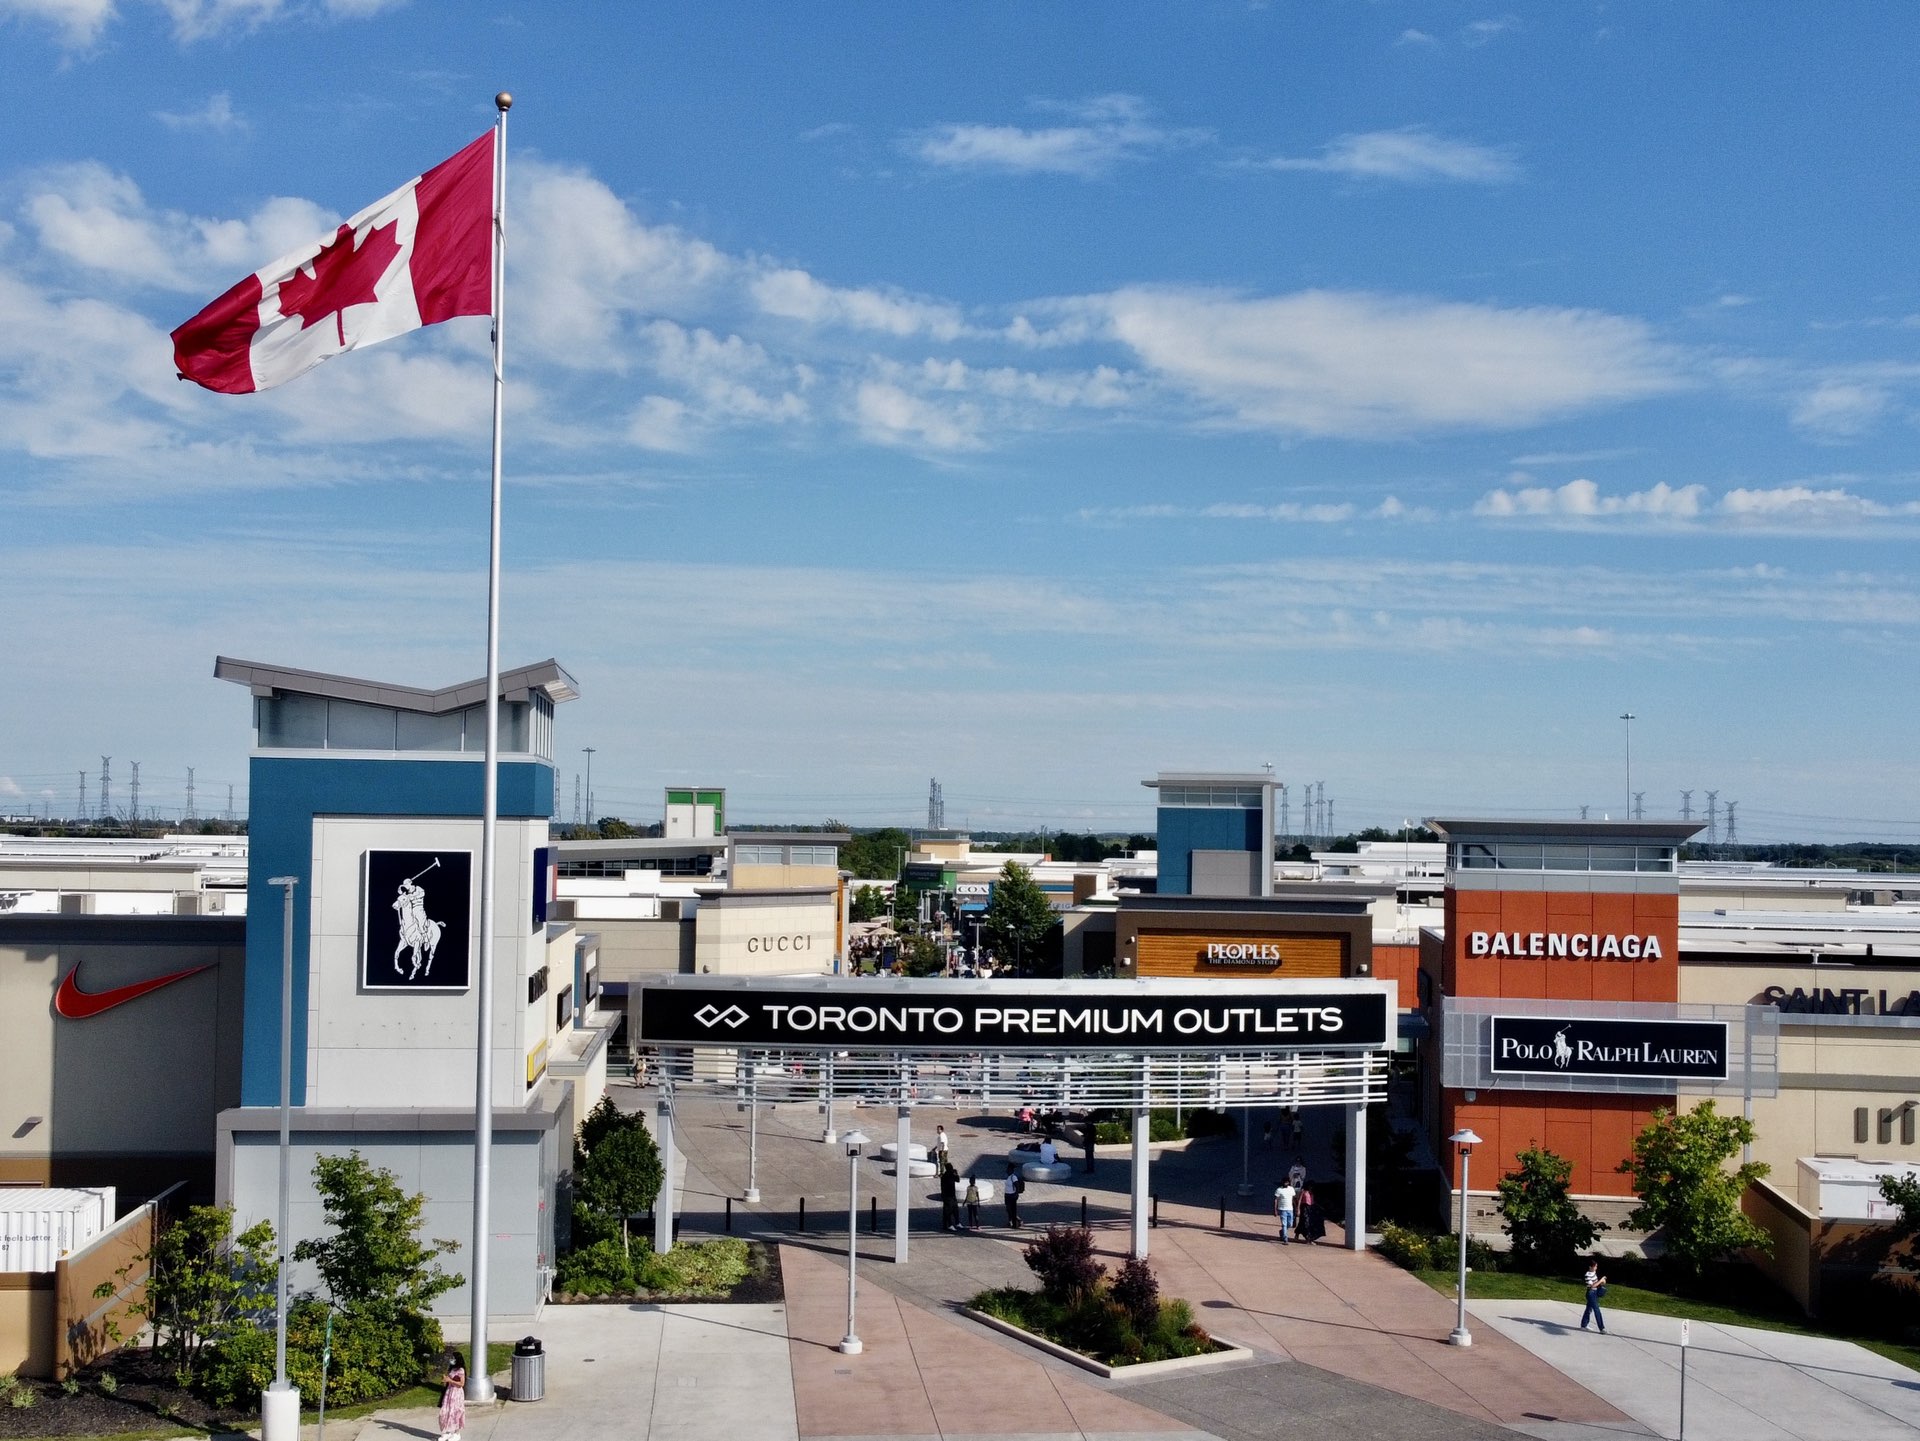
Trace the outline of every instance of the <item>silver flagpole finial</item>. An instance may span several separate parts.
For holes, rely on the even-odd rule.
[[[513,103],[513,98],[510,92],[503,91],[496,94],[494,101],[497,109],[503,113],[509,110]]]

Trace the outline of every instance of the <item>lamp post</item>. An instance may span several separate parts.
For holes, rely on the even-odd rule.
[[[271,1386],[262,1396],[262,1441],[297,1441],[299,1426],[299,1393],[287,1374],[286,1357],[289,1270],[291,1265],[290,1226],[290,1123],[294,900],[297,876],[269,877],[268,885],[283,888],[283,931],[280,1024],[280,1112],[278,1196],[276,1247],[278,1258],[276,1298],[275,1373]]]
[[[842,1138],[849,1159],[848,1262],[847,1318],[846,1333],[837,1348],[841,1354],[858,1355],[863,1351],[863,1345],[855,1330],[858,1199],[858,1162],[868,1138],[857,1129],[845,1134]],[[905,1168],[906,1162],[903,1157],[900,1164]]]
[[[749,1174],[743,1198],[748,1204],[758,1204],[762,1198],[757,1184],[757,1079],[759,1067],[757,1062],[749,1060],[748,1108],[749,1112]]]
[[[1448,1337],[1449,1344],[1465,1348],[1472,1345],[1472,1338],[1466,1322],[1467,1230],[1468,1190],[1472,1147],[1480,1143],[1481,1139],[1471,1129],[1463,1128],[1448,1138],[1456,1146],[1460,1162],[1459,1252],[1456,1326]]]
[[[1632,817],[1631,759],[1631,724],[1637,717],[1633,712],[1625,712],[1619,717],[1625,724],[1625,756],[1627,819]]]
[[[593,828],[597,825],[594,813],[591,773],[592,760],[597,748],[593,747],[582,747],[583,751],[586,756],[586,823],[589,828]]]

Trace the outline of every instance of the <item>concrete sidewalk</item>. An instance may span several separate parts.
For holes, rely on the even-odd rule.
[[[1687,1356],[1686,1441],[1920,1441],[1920,1373],[1845,1341],[1777,1331],[1694,1322]],[[1680,1389],[1680,1323],[1672,1318],[1622,1311],[1608,1311],[1606,1334],[1579,1330],[1580,1305],[1560,1301],[1470,1301],[1477,1343],[1490,1332],[1508,1338],[1632,1417],[1649,1434],[1669,1438],[1678,1436]],[[1522,1423],[1518,1428],[1542,1437],[1566,1438],[1587,1433]]]

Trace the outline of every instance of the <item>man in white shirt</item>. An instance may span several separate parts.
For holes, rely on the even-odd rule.
[[[1054,1141],[1050,1137],[1042,1140],[1039,1149],[1039,1159],[1041,1164],[1051,1166],[1057,1162],[1057,1149]]]
[[[1291,1240],[1294,1227],[1297,1190],[1290,1180],[1277,1187],[1274,1196],[1274,1211],[1279,1220],[1279,1238],[1283,1243]]]

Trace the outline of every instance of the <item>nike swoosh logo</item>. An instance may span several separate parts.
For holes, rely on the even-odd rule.
[[[58,988],[54,1000],[54,1008],[59,1015],[71,1019],[91,1018],[134,999],[213,967],[210,963],[159,977],[98,992],[87,992],[80,989],[77,981],[78,965],[68,972]]]

